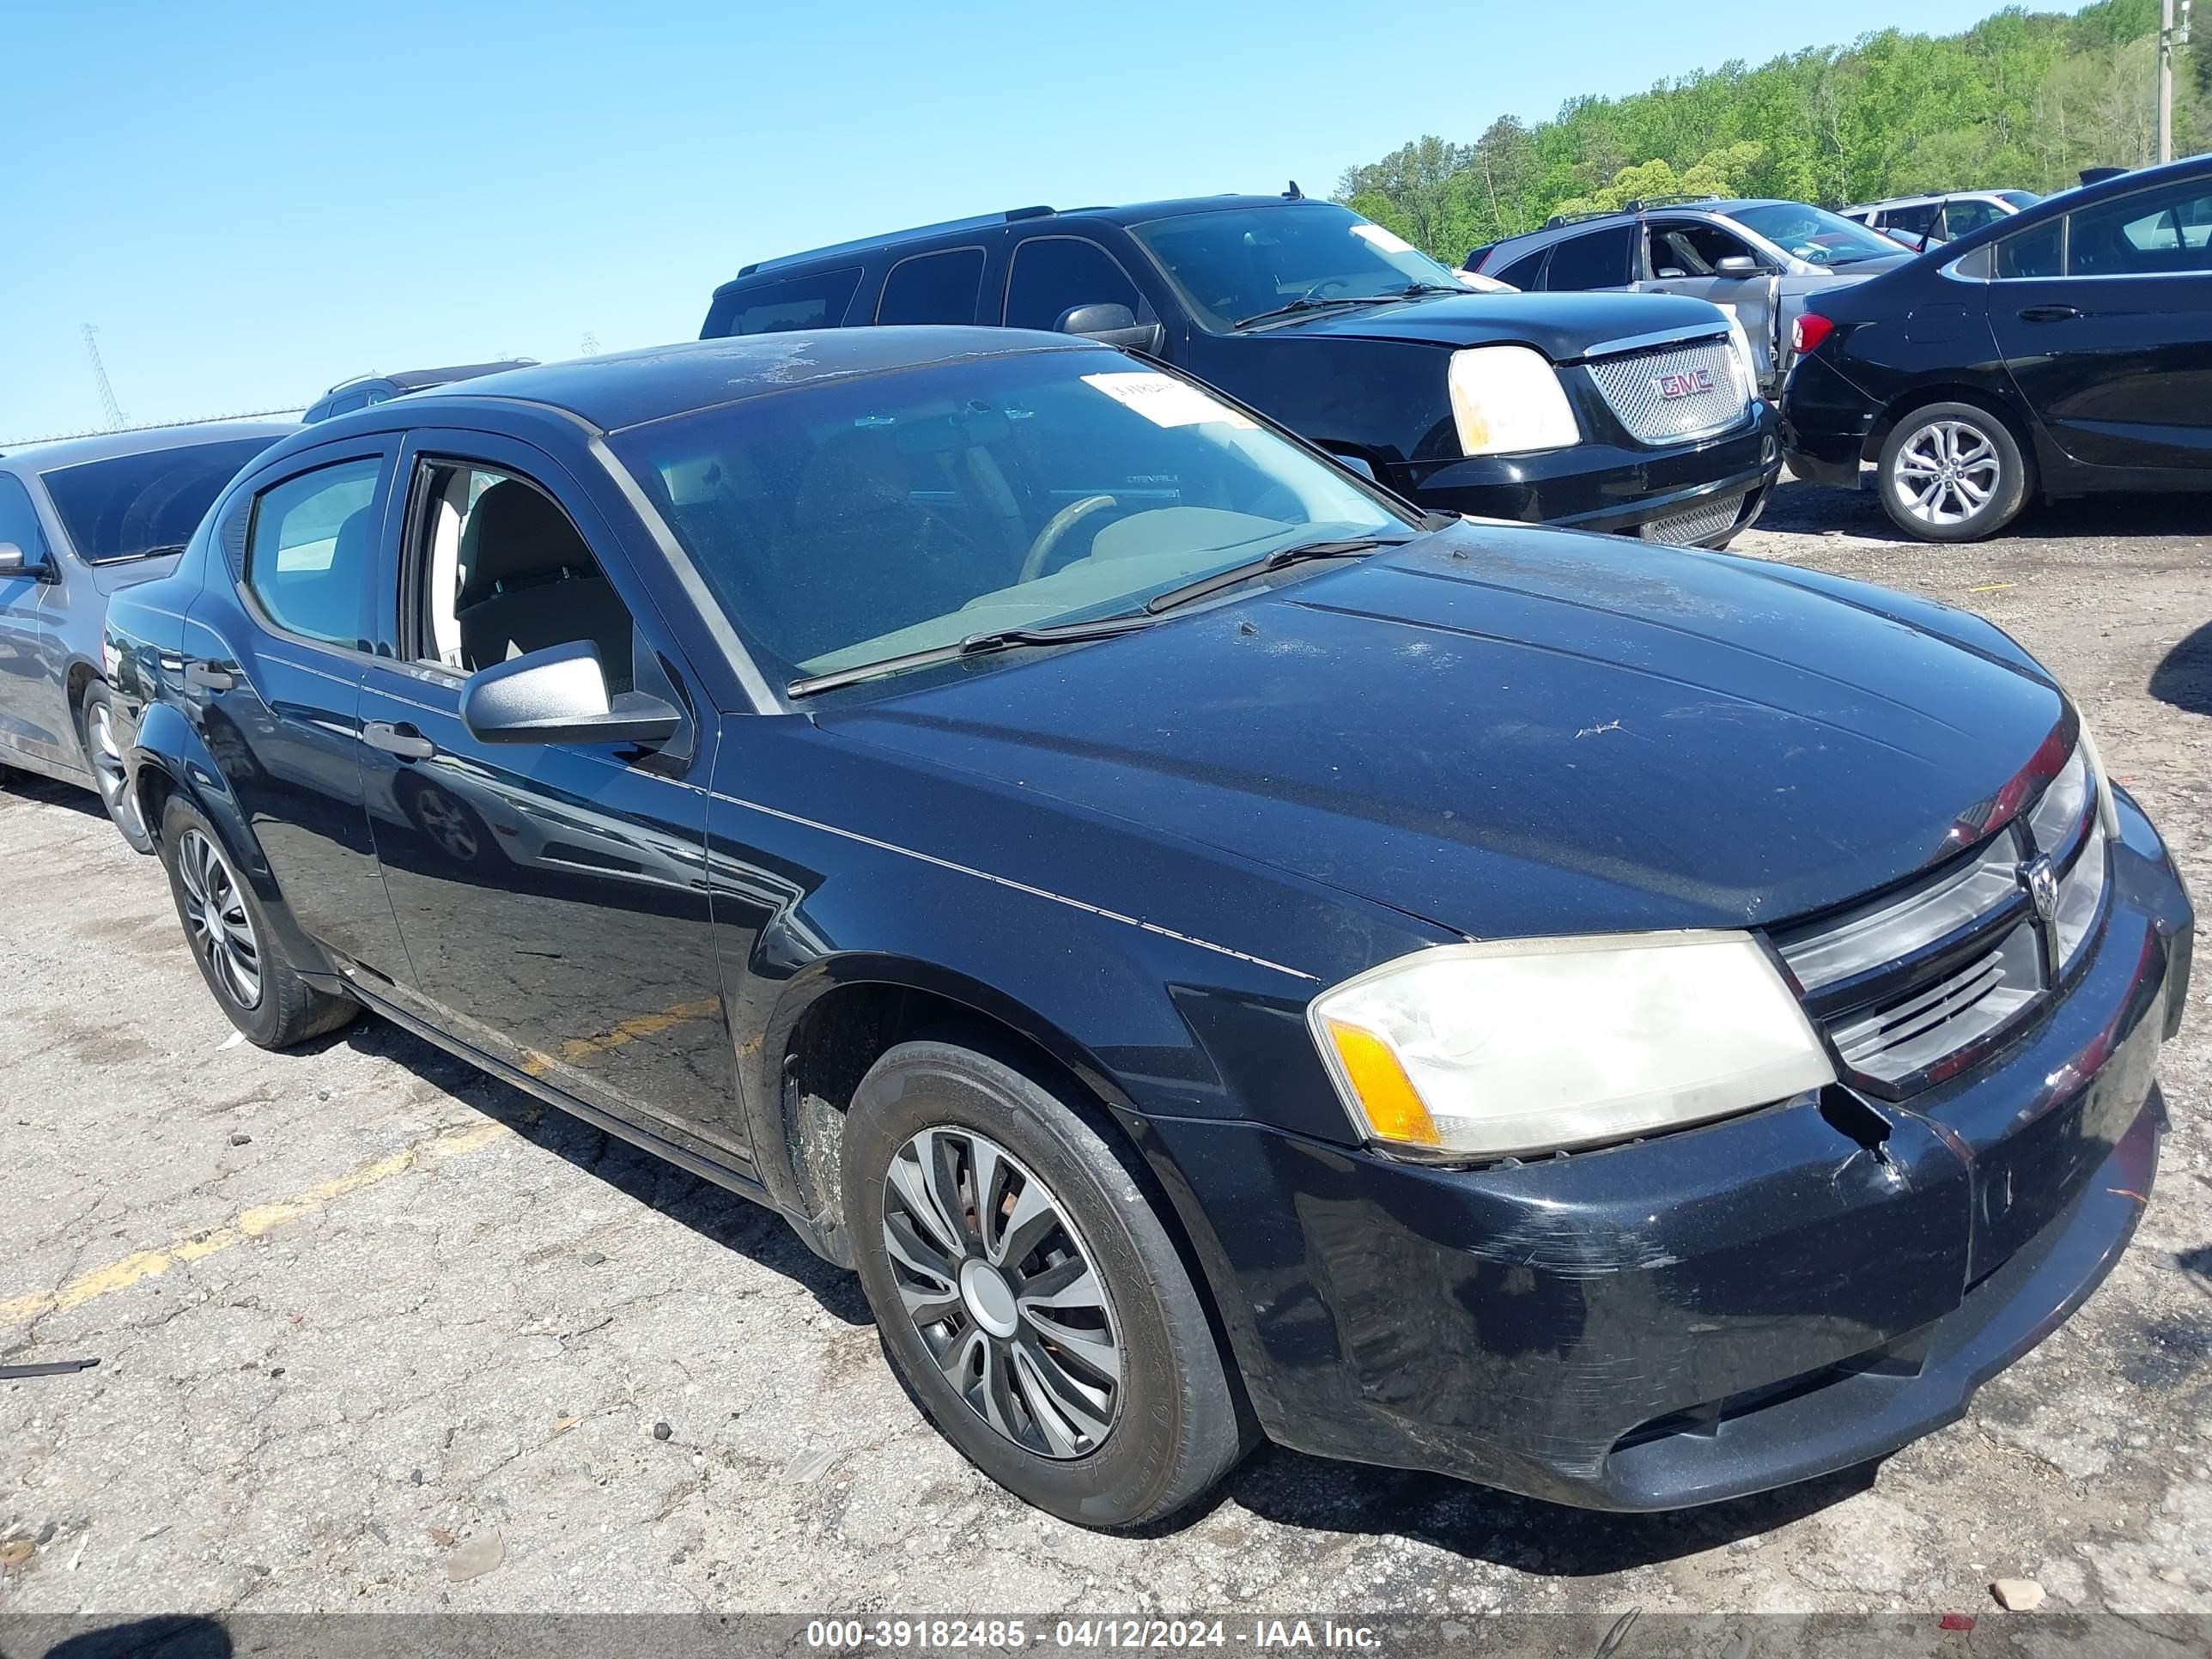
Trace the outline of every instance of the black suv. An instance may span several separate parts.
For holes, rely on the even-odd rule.
[[[875,237],[750,265],[715,293],[702,337],[877,324],[975,324],[1059,331],[1140,351],[1212,383],[1428,508],[1720,547],[1755,518],[1780,468],[1775,419],[1753,390],[1747,345],[1727,313],[1700,300],[1652,295],[1483,295],[1389,231],[1340,205],[1297,198],[1224,196],[1065,212],[1036,206]]]

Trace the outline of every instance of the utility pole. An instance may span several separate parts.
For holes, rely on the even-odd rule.
[[[97,330],[95,325],[88,322],[82,325],[82,334],[110,430],[119,429],[124,426],[125,418],[114,395],[94,339]]]
[[[2190,43],[2191,0],[2179,0],[2179,17],[2175,0],[2161,0],[2161,15],[2158,42],[2156,125],[2156,159],[2160,164],[2172,160],[2172,70],[2175,48]]]

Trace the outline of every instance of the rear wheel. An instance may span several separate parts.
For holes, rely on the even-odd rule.
[[[983,1472],[1024,1499],[1078,1524],[1116,1528],[1159,1520],[1183,1508],[1218,1482],[1244,1451],[1242,1425],[1220,1347],[1192,1278],[1131,1169],[1085,1113],[1013,1065],[952,1042],[912,1042],[888,1051],[858,1086],[848,1119],[842,1157],[843,1197],[862,1278],[887,1355],[942,1434]]]
[[[2027,459],[2007,423],[1977,405],[1944,402],[1914,410],[1898,422],[1883,446],[1876,473],[1883,506],[1893,521],[1913,537],[1936,542],[1966,542],[1993,535],[2016,517],[2027,501],[2032,480]]]
[[[182,796],[172,794],[163,810],[161,851],[181,922],[204,979],[233,1026],[257,1046],[280,1049],[339,1028],[356,1016],[358,1005],[318,990],[303,981],[276,947],[261,902],[236,871],[211,824]]]
[[[131,789],[127,769],[118,736],[112,693],[106,684],[96,682],[87,688],[80,709],[80,738],[86,761],[107,815],[125,840],[136,848],[143,851],[148,845],[146,831],[137,804]]]

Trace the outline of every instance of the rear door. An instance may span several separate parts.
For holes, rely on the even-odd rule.
[[[420,1016],[499,1060],[635,1123],[671,1123],[738,1152],[733,1065],[712,938],[705,837],[707,702],[680,661],[606,514],[567,470],[534,446],[487,432],[427,429],[412,434],[404,453],[404,530],[380,575],[379,652],[366,667],[362,707],[374,839],[410,968],[395,994]],[[653,751],[620,744],[484,744],[459,717],[468,674],[519,655],[582,639],[595,645],[613,691],[641,683],[692,712],[678,742]]]
[[[369,584],[376,547],[386,531],[396,441],[374,434],[287,456],[218,507],[223,568],[216,568],[185,624],[177,673],[191,716],[216,769],[237,820],[258,848],[290,913],[345,973],[356,966],[388,979],[404,969],[398,933],[374,860],[364,804],[359,708],[361,677],[373,635]]]
[[[60,761],[65,709],[62,690],[48,684],[51,673],[43,641],[41,614],[50,586],[46,579],[54,557],[26,483],[12,472],[0,471],[0,543],[11,543],[21,549],[23,568],[0,572],[0,760],[11,755],[44,769]]]
[[[2086,465],[2200,471],[2212,462],[2212,180],[2202,179],[2117,197],[1996,243],[1989,312],[1996,344],[2021,393],[2066,454]]]

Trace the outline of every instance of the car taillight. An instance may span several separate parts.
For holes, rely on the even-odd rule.
[[[1794,322],[1793,345],[1795,352],[1801,356],[1813,351],[1832,332],[1835,326],[1832,320],[1821,314],[1808,311],[1799,314]]]

